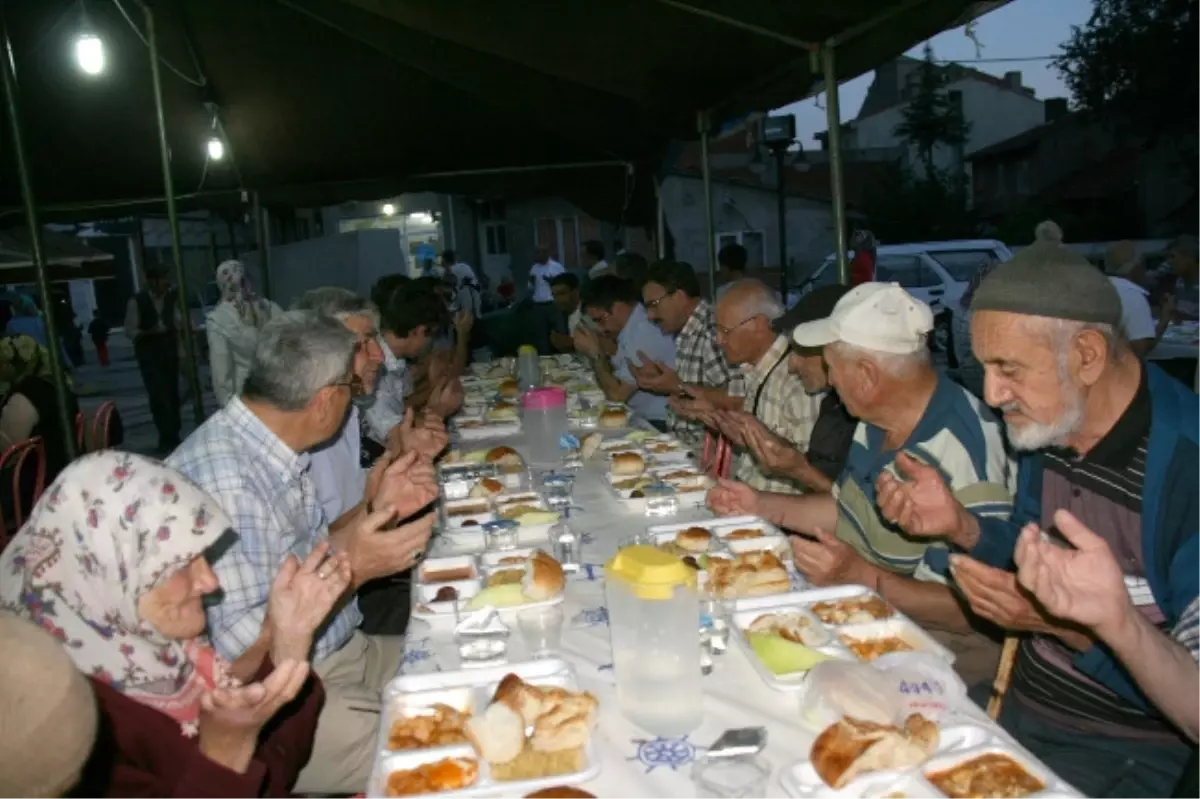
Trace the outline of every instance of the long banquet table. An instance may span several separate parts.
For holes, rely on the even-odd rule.
[[[604,484],[602,466],[590,462],[577,474],[574,502],[583,509],[571,512],[570,525],[582,535],[582,570],[568,578],[563,607],[565,620],[561,644],[562,655],[577,671],[580,687],[593,693],[602,705],[594,740],[601,762],[600,776],[580,786],[599,797],[652,796],[697,796],[697,789],[690,776],[693,761],[727,729],[760,725],[768,730],[768,745],[764,753],[772,768],[767,796],[786,796],[778,779],[784,767],[807,754],[815,734],[800,722],[798,694],[778,692],[764,684],[749,662],[743,649],[731,641],[728,652],[715,658],[714,669],[703,681],[704,720],[699,728],[682,738],[654,738],[626,720],[619,711],[610,649],[602,564],[616,552],[620,540],[655,522],[624,507]],[[411,621],[400,673],[415,674],[462,669],[451,626],[431,627],[427,622]],[[507,658],[512,663],[526,659],[520,632],[513,623]],[[524,452],[520,437],[471,442],[470,448],[482,448],[503,443]],[[662,521],[669,522],[709,518],[713,515],[705,509],[690,509]],[[441,554],[436,538],[429,556]]]

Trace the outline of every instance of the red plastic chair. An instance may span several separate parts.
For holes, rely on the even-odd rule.
[[[96,451],[110,448],[112,444],[110,437],[110,425],[113,413],[116,409],[115,402],[106,400],[96,411],[92,425],[91,450]]]
[[[27,510],[22,505],[22,478],[28,468],[36,468],[32,503],[36,504],[45,488],[46,462],[43,440],[39,435],[12,446],[0,454],[0,474],[4,474],[7,467],[11,470],[11,488],[13,504],[13,512],[11,518],[5,519],[4,514],[0,514],[0,552],[4,549],[11,537],[24,523]],[[14,524],[11,534],[6,526],[10,520]]]

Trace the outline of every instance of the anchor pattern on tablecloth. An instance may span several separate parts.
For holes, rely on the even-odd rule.
[[[635,748],[635,754],[627,759],[631,761],[637,761],[646,767],[646,774],[658,768],[669,768],[674,771],[695,761],[699,748],[689,740],[687,735],[680,737],[657,737],[653,739],[631,739]]]
[[[598,606],[593,608],[587,608],[581,611],[572,618],[572,623],[579,626],[593,627],[603,625],[607,626],[609,623],[609,616],[607,606]]]
[[[406,667],[422,663],[433,658],[433,654],[429,647],[430,638],[424,638],[419,640],[411,641],[406,645],[402,662],[402,665]]]

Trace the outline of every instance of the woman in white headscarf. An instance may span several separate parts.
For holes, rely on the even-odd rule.
[[[259,331],[264,324],[281,311],[278,305],[256,295],[240,260],[227,260],[217,267],[216,282],[221,293],[221,301],[207,316],[206,322],[212,382],[217,403],[222,406],[238,394],[251,365]]]
[[[68,466],[36,505],[30,518],[0,556],[0,607],[29,619],[58,639],[79,670],[89,679],[100,713],[100,732],[79,784],[80,796],[285,796],[309,756],[324,692],[307,663],[314,630],[349,585],[348,561],[320,546],[302,565],[289,556],[272,585],[266,627],[272,651],[258,663],[226,663],[207,640],[203,599],[220,588],[208,561],[218,558],[232,526],[227,515],[205,491],[171,468],[142,456],[110,450],[81,457]]]

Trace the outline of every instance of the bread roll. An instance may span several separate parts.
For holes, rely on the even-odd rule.
[[[465,731],[468,738],[479,754],[488,762],[494,764],[511,762],[521,753],[525,745],[525,725],[521,716],[506,704],[500,703],[493,703],[480,715],[472,717],[467,723]]]
[[[526,799],[595,799],[595,795],[583,790],[569,786],[553,786],[525,795]]]
[[[685,550],[692,553],[703,553],[707,551],[713,535],[709,530],[699,526],[688,528],[678,533],[675,539],[675,543]]]
[[[504,484],[493,478],[483,478],[471,489],[470,496],[473,498],[488,498],[503,493],[505,489]]]
[[[485,461],[489,463],[497,463],[503,466],[520,466],[523,462],[518,452],[511,447],[505,446],[495,447],[488,451],[485,457]]]
[[[645,462],[642,456],[636,453],[625,452],[615,454],[612,458],[612,466],[611,471],[614,476],[637,476],[642,474],[645,469]]]
[[[542,711],[543,704],[542,693],[539,689],[526,683],[516,675],[510,673],[503,678],[496,691],[493,698],[493,703],[503,703],[520,715],[525,726],[529,727],[534,725]]]
[[[525,576],[522,582],[522,593],[532,601],[544,601],[559,595],[563,591],[565,584],[565,576],[560,563],[539,549],[529,559],[526,565]]]
[[[513,379],[506,379],[501,382],[498,388],[498,392],[502,397],[513,398],[519,397],[521,393],[517,381]]]
[[[609,409],[602,412],[599,417],[598,422],[599,427],[608,428],[621,428],[626,426],[628,421],[628,413],[621,410]]]

